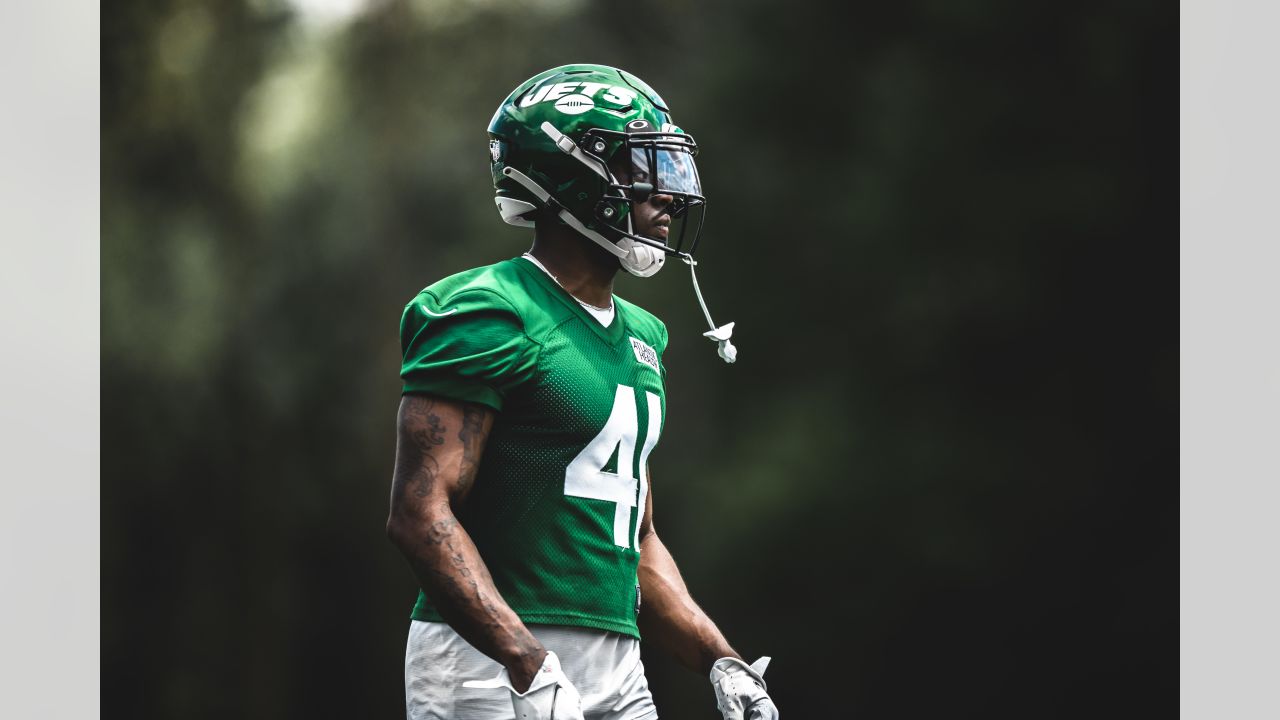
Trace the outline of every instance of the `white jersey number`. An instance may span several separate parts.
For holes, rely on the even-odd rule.
[[[564,495],[606,501],[615,503],[613,538],[615,546],[639,548],[639,528],[648,489],[647,460],[659,437],[661,422],[661,402],[656,394],[646,391],[648,415],[647,432],[639,459],[638,481],[633,466],[638,428],[638,417],[636,395],[634,388],[621,384],[617,386],[611,413],[604,427],[566,467]],[[617,473],[603,470],[616,449],[618,454]],[[634,533],[628,533],[631,528],[632,508],[638,508]]]

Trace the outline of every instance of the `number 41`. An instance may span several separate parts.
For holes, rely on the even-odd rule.
[[[638,421],[636,395],[634,388],[621,384],[617,386],[611,413],[604,427],[566,467],[564,495],[615,502],[613,537],[615,546],[639,548],[639,529],[648,490],[647,467],[648,456],[658,441],[661,423],[661,401],[656,394],[646,391],[648,415],[647,432],[639,459],[638,480],[632,464],[638,432]],[[613,473],[603,470],[616,449],[618,453],[617,472]],[[634,535],[629,537],[631,508],[639,508]]]

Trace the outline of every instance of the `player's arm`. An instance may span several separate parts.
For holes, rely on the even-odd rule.
[[[767,692],[763,675],[770,659],[762,658],[750,666],[733,649],[713,622],[692,598],[670,553],[655,531],[652,518],[653,494],[651,484],[640,523],[640,560],[638,573],[643,603],[638,622],[644,636],[672,655],[682,664],[698,673],[707,673],[715,689],[718,707],[726,720],[778,720],[778,711]]]
[[[701,674],[708,673],[716,659],[724,657],[742,658],[732,648],[714,623],[692,598],[673,558],[653,527],[652,517],[653,495],[651,486],[641,520],[640,535],[640,559],[638,573],[643,605],[638,620],[642,635],[676,658],[684,666]]]
[[[467,531],[459,524],[454,511],[466,500],[494,419],[494,411],[482,405],[417,394],[402,395],[398,416],[397,445],[387,535],[406,557],[421,586],[448,624],[473,646],[506,667],[517,690],[523,692],[542,665],[547,652],[500,596]]]

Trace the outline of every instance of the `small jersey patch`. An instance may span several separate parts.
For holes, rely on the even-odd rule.
[[[655,349],[646,343],[631,336],[630,339],[637,361],[650,367],[656,372],[660,373],[658,355]]]

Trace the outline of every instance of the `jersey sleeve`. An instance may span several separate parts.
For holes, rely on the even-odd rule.
[[[481,403],[500,411],[507,392],[530,378],[536,363],[538,345],[526,336],[522,320],[512,305],[495,293],[482,291],[460,293],[441,302],[429,291],[420,294],[406,306],[401,319],[402,377],[404,393],[422,392],[462,401]]]
[[[667,329],[664,323],[657,321],[659,331],[658,336],[659,341],[656,348],[658,357],[659,369],[659,373],[665,387],[667,377],[667,370],[662,359],[668,346],[669,338]]]

